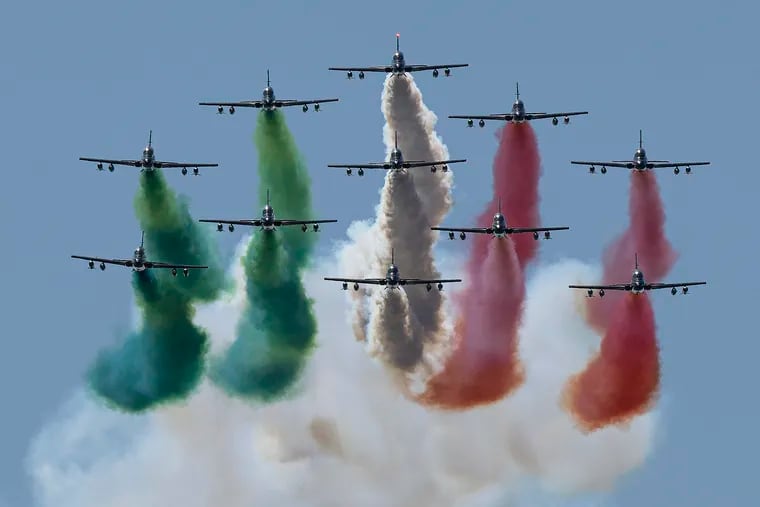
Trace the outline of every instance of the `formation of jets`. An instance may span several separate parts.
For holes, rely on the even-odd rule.
[[[443,288],[443,283],[454,283],[461,282],[461,279],[430,279],[408,278],[400,278],[399,269],[395,264],[393,248],[391,251],[391,262],[387,270],[385,278],[362,278],[362,279],[348,278],[325,277],[325,281],[333,281],[342,282],[342,286],[343,290],[347,290],[349,284],[353,284],[353,289],[358,291],[360,284],[378,285],[383,286],[387,289],[400,289],[400,287],[408,285],[425,285],[427,291],[431,291],[434,283],[440,292]]]
[[[571,161],[571,164],[590,166],[589,169],[590,174],[595,172],[595,166],[601,166],[600,172],[605,175],[608,167],[612,167],[630,169],[637,171],[645,171],[660,168],[673,168],[676,175],[680,174],[680,167],[685,167],[685,174],[691,174],[691,166],[709,165],[711,162],[673,162],[665,160],[648,160],[646,151],[643,147],[643,138],[642,129],[639,132],[639,146],[634,153],[632,160],[619,160],[604,162],[576,161]]]
[[[690,286],[705,285],[705,281],[695,282],[669,283],[646,283],[643,272],[639,269],[637,253],[635,255],[635,264],[630,283],[625,283],[605,285],[569,285],[569,288],[578,289],[586,289],[588,297],[593,297],[594,290],[598,290],[599,296],[604,297],[605,291],[609,290],[618,291],[626,291],[636,295],[642,294],[646,291],[671,288],[671,295],[676,295],[680,286],[683,294],[687,294]]]
[[[262,230],[273,231],[278,227],[289,226],[296,226],[300,225],[303,232],[307,231],[310,224],[316,233],[319,229],[319,224],[324,223],[334,223],[338,221],[333,219],[323,220],[301,220],[277,219],[273,208],[270,204],[270,193],[267,189],[267,200],[266,204],[262,210],[261,218],[257,219],[230,220],[222,219],[200,219],[199,222],[213,223],[217,223],[217,231],[222,231],[224,224],[228,225],[228,230],[233,233],[235,225],[258,227]]]
[[[484,234],[492,235],[495,238],[503,238],[510,234],[528,233],[532,233],[535,240],[539,240],[539,233],[543,233],[544,239],[551,239],[551,231],[565,230],[569,230],[569,227],[549,227],[527,228],[518,228],[508,227],[504,216],[501,211],[501,198],[499,198],[498,211],[494,214],[491,226],[482,228],[462,228],[430,227],[433,230],[448,232],[449,239],[453,240],[455,237],[455,233],[459,232],[460,239],[465,240],[467,233]]]
[[[466,162],[466,159],[459,159],[431,161],[405,160],[401,151],[398,146],[398,134],[395,132],[395,145],[391,153],[388,161],[354,164],[327,164],[331,168],[345,168],[347,175],[351,175],[355,167],[359,176],[363,176],[366,169],[376,169],[398,171],[403,171],[410,168],[425,167],[430,167],[431,172],[435,173],[438,167],[441,167],[442,172],[447,172],[449,164]]]
[[[167,263],[147,260],[145,256],[144,239],[144,232],[143,232],[140,246],[135,249],[132,259],[121,259],[107,258],[72,255],[71,258],[87,260],[89,269],[94,269],[95,263],[99,263],[100,270],[106,270],[106,264],[117,265],[131,268],[135,272],[142,272],[148,269],[170,269],[173,276],[177,275],[178,270],[182,270],[185,277],[189,276],[190,269],[207,269],[208,266]]]
[[[479,120],[479,127],[484,127],[486,121],[494,120],[515,123],[523,123],[527,121],[552,118],[552,123],[556,126],[559,122],[558,117],[563,117],[564,124],[570,124],[570,116],[583,115],[589,114],[587,111],[550,113],[538,112],[526,112],[524,103],[520,98],[519,87],[519,83],[516,83],[516,99],[512,106],[512,110],[508,113],[500,113],[485,115],[450,115],[449,118],[456,119],[467,119],[467,127],[473,127],[474,120]]]
[[[434,77],[439,77],[439,70],[443,69],[445,77],[449,77],[451,73],[450,69],[455,68],[467,67],[469,64],[411,65],[406,63],[403,53],[400,50],[400,34],[396,33],[396,50],[392,57],[391,63],[388,65],[361,67],[330,67],[329,70],[338,71],[346,71],[348,80],[353,78],[353,72],[358,72],[359,79],[365,79],[365,72],[392,74],[398,77],[410,73],[431,70]]]
[[[200,219],[199,222],[216,223],[218,231],[222,231],[225,224],[231,233],[238,226],[256,227],[265,234],[274,233],[281,227],[298,226],[304,233],[310,228],[315,232],[319,231],[320,224],[338,222],[334,219],[309,219],[305,216],[294,219],[278,219],[270,202],[270,193],[268,189],[266,203],[259,218],[234,220],[226,219]],[[404,172],[410,169],[428,167],[431,172],[448,172],[450,164],[467,162],[467,159],[433,160],[405,160],[398,143],[398,134],[394,133],[395,142],[387,161],[352,164],[328,164],[328,168],[342,168],[350,176],[355,168],[360,177],[367,170],[382,170],[396,172]],[[431,230],[445,232],[452,241],[458,235],[463,241],[468,233],[489,235],[498,240],[514,234],[532,234],[534,239],[550,239],[553,231],[569,230],[569,227],[510,227],[504,215],[499,198],[498,208],[489,227],[430,227]],[[468,127],[473,127],[476,119],[481,128],[488,121],[500,121],[518,124],[541,119],[551,119],[553,125],[558,125],[561,117],[564,124],[569,124],[571,116],[587,115],[588,111],[542,112],[527,112],[516,83],[516,97],[510,112],[481,115],[450,115],[451,119],[466,119]],[[407,64],[404,55],[400,50],[399,34],[396,34],[396,50],[389,65],[358,67],[330,67],[329,70],[346,72],[350,80],[358,72],[358,79],[364,79],[366,72],[389,74],[399,78],[411,73],[430,70],[435,78],[441,70],[448,78],[452,68],[468,67],[466,63],[431,65]],[[287,107],[300,106],[305,113],[311,104],[316,112],[322,103],[339,102],[338,98],[300,100],[276,98],[267,69],[267,84],[260,99],[234,102],[199,102],[200,106],[214,106],[221,115],[226,110],[233,115],[237,107],[252,108],[268,112]],[[639,145],[631,160],[595,161],[581,161],[571,160],[571,164],[588,166],[591,174],[595,173],[598,165],[603,175],[611,167],[640,171],[672,167],[678,175],[681,167],[690,175],[692,166],[709,165],[711,162],[676,162],[665,160],[649,160],[643,145],[643,133],[639,130]],[[429,292],[435,286],[442,291],[444,284],[463,282],[459,279],[437,279],[401,278],[392,248],[390,262],[384,278],[347,278],[325,277],[326,281],[340,282],[344,291],[351,285],[355,291],[363,284],[382,286],[388,289],[399,289],[406,286],[423,285]],[[190,167],[197,176],[201,167],[218,167],[216,163],[168,162],[156,160],[152,143],[152,130],[140,160],[80,157],[82,161],[96,162],[98,171],[104,170],[104,163],[112,173],[117,165],[135,167],[147,173],[158,169],[179,168],[184,176]],[[686,295],[690,286],[703,285],[707,282],[659,283],[646,282],[638,263],[638,257],[635,253],[635,266],[630,282],[604,285],[570,285],[569,288],[586,290],[589,298],[597,291],[602,298],[606,291],[625,291],[638,295],[652,290],[669,289],[674,296],[679,290]],[[94,269],[96,262],[102,271],[109,264],[131,268],[135,273],[150,269],[169,269],[175,277],[179,269],[187,277],[191,269],[207,269],[207,266],[159,262],[145,259],[144,237],[131,259],[114,259],[74,255],[70,257],[87,261],[89,269]]]
[[[235,107],[255,108],[270,111],[283,107],[302,106],[303,112],[308,112],[309,105],[313,105],[316,112],[320,111],[320,103],[338,102],[339,98],[304,100],[277,99],[270,83],[270,73],[267,69],[267,85],[263,91],[261,100],[254,100],[234,102],[200,102],[199,105],[208,106],[216,106],[218,114],[224,114],[224,107],[228,107],[229,114],[235,114]]]
[[[78,160],[96,162],[97,171],[101,171],[104,169],[103,164],[108,164],[108,171],[113,172],[116,165],[128,166],[140,168],[143,171],[152,171],[157,169],[180,168],[183,175],[187,175],[189,167],[193,167],[193,174],[198,176],[200,167],[217,167],[218,164],[186,162],[166,162],[156,160],[152,143],[152,129],[149,134],[149,143],[143,150],[142,158],[138,160],[120,159],[105,159],[82,157]]]

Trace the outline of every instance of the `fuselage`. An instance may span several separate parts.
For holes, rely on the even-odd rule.
[[[154,169],[154,165],[155,159],[153,147],[149,145],[143,151],[141,161],[141,165],[144,170],[150,171]]]
[[[635,269],[632,275],[632,294],[642,294],[645,290],[645,282],[643,273],[639,270]]]
[[[394,148],[391,152],[389,161],[394,169],[403,169],[402,163],[403,165],[404,159],[401,150],[398,148]]]
[[[392,57],[392,73],[397,75],[406,73],[405,72],[406,65],[405,60],[403,53],[397,50]]]
[[[632,161],[634,165],[634,169],[639,171],[643,171],[647,170],[647,163],[648,161],[645,149],[639,148],[635,151],[634,156]]]
[[[519,98],[512,104],[512,123],[523,123],[525,120],[525,107],[523,102]]]
[[[133,265],[132,267],[133,271],[143,272],[146,269],[144,265],[145,257],[144,249],[142,246],[135,249],[133,257]]]
[[[275,98],[275,94],[271,86],[267,86],[263,91],[262,96],[262,100],[263,104],[262,109],[271,111],[277,108],[274,104]]]
[[[267,230],[274,230],[275,228],[274,223],[275,219],[275,215],[272,207],[267,204],[262,210],[262,219],[261,217],[262,225],[262,229]]]
[[[398,286],[399,278],[399,270],[395,264],[391,264],[387,270],[386,277],[386,281],[388,286],[394,287]]]
[[[501,238],[507,236],[507,228],[506,221],[504,217],[501,213],[496,213],[493,218],[492,226],[493,234],[496,237]]]

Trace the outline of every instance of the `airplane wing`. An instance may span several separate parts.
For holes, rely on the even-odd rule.
[[[402,165],[404,168],[421,167],[431,166],[446,165],[453,163],[459,163],[466,162],[466,159],[453,159],[455,160],[433,161],[404,161]]]
[[[333,99],[327,99],[305,100],[275,100],[274,104],[278,107],[283,107],[303,105],[314,104],[318,104],[331,102],[335,102],[339,101],[338,97]]]
[[[456,119],[481,120],[492,120],[511,121],[514,116],[512,113],[499,113],[501,114],[479,115],[449,115],[448,118]]]
[[[633,162],[629,161],[609,161],[605,162],[591,161],[571,161],[570,164],[581,165],[593,166],[616,167],[632,169],[634,166]]]
[[[214,163],[188,163],[170,162],[156,161],[152,164],[157,168],[176,168],[199,167],[218,167],[218,164]]]
[[[695,166],[710,165],[710,162],[673,162],[665,161],[661,162],[655,161],[649,161],[646,166],[651,169],[654,168],[665,168],[676,167]]]
[[[223,224],[238,225],[259,227],[262,223],[261,219],[245,220],[235,220],[213,219],[199,219],[199,222],[212,223]]]
[[[569,285],[568,288],[581,289],[596,289],[611,290],[628,291],[632,290],[632,284],[612,284],[610,285]]]
[[[277,219],[273,222],[275,226],[282,226],[303,225],[307,225],[323,223],[335,223],[338,221],[333,219],[323,220],[283,220]]]
[[[244,107],[261,108],[265,104],[260,100],[254,100],[250,101],[228,102],[200,102],[199,105],[210,106],[221,106]]]
[[[580,112],[571,112],[549,113],[526,113],[525,116],[526,120],[530,120],[550,118],[569,116],[582,115],[588,114],[587,110]]]
[[[445,69],[465,67],[469,66],[469,64],[450,64],[448,65],[405,65],[405,72],[416,72],[428,70]]]
[[[369,72],[381,72],[390,73],[393,68],[389,64],[384,66],[355,67],[331,67],[327,70],[342,71],[346,71]]]
[[[489,234],[493,234],[493,229],[489,227],[490,228],[455,228],[435,227],[431,227],[431,230],[435,230],[449,232],[461,232],[470,233]]]
[[[137,167],[141,167],[143,161],[139,160],[122,160],[100,159],[96,158],[80,157],[79,160],[110,164]]]
[[[132,267],[134,263],[132,259],[112,259],[93,257],[73,255],[70,257],[77,259],[81,259],[89,261],[98,262],[109,264],[125,266]]]
[[[677,288],[691,286],[702,285],[706,285],[706,282],[686,282],[684,283],[649,283],[645,285],[646,290],[653,290],[671,288]]]
[[[399,285],[418,285],[425,284],[448,283],[452,283],[461,282],[461,279],[428,279],[430,280],[411,278],[400,278],[399,281]]]
[[[391,169],[393,165],[389,162],[383,162],[379,163],[352,164],[328,164],[328,167],[333,168],[337,168],[376,169]]]
[[[355,279],[343,278],[325,277],[324,280],[331,281],[335,281],[347,283],[369,284],[378,285],[386,285],[388,281],[384,278],[377,278]]]
[[[544,232],[562,230],[569,230],[569,227],[546,227],[544,228],[507,228],[507,233],[519,233],[540,232]]]
[[[191,265],[176,264],[146,261],[142,264],[147,268],[152,269],[207,269],[209,266]]]

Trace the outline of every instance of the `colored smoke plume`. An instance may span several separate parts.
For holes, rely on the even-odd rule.
[[[300,227],[282,227],[274,231],[253,231],[243,263],[246,280],[247,306],[238,324],[236,340],[222,357],[214,360],[211,372],[212,379],[229,393],[270,402],[283,396],[298,379],[313,347],[317,326],[311,302],[306,295],[301,278],[303,270],[309,260],[317,237],[311,231],[303,232]],[[281,218],[307,220],[313,217],[310,189],[311,183],[306,167],[281,112],[262,111],[259,116],[255,137],[255,142],[259,155],[258,172],[260,176],[259,198],[262,205],[265,201],[266,190],[270,190],[273,207]]]
[[[628,228],[605,251],[603,256],[604,266],[602,284],[624,283],[630,280],[634,265],[634,255],[638,254],[639,265],[648,282],[660,282],[673,266],[677,258],[677,254],[672,247],[665,234],[665,213],[655,174],[651,171],[642,172],[632,171],[631,176],[629,211],[630,220]],[[588,317],[590,325],[603,334],[619,301],[625,294],[614,291],[608,291],[604,298],[588,298]]]
[[[588,432],[610,425],[628,422],[632,417],[645,413],[654,403],[659,385],[659,365],[658,348],[656,340],[654,315],[648,295],[625,294],[617,302],[610,324],[602,340],[598,355],[590,362],[583,372],[570,379],[563,394],[563,404],[576,418],[580,426]]]
[[[508,123],[498,132],[499,143],[493,166],[493,176],[494,200],[478,219],[478,226],[485,227],[490,225],[499,197],[502,201],[502,212],[509,226],[520,228],[540,227],[539,200],[539,180],[541,173],[540,155],[534,130],[529,122],[516,124]],[[536,257],[538,250],[538,242],[534,240],[531,234],[518,234],[511,236],[519,264],[523,270]],[[479,252],[474,255],[480,256]]]
[[[135,201],[136,214],[145,233],[146,257],[163,262],[208,265],[208,269],[193,270],[188,277],[181,276],[174,277],[166,270],[156,270],[132,274],[137,303],[142,312],[142,321],[138,329],[130,333],[121,345],[101,351],[87,374],[91,389],[113,408],[134,412],[149,409],[162,402],[184,398],[196,387],[203,371],[207,341],[206,332],[193,324],[193,301],[212,301],[225,286],[224,272],[210,238],[190,216],[187,202],[179,197],[169,188],[162,171],[149,171],[141,174],[140,185]]]
[[[511,239],[495,239],[484,235],[479,241],[486,244],[482,257],[471,256],[466,271],[468,289],[456,299],[459,315],[454,334],[455,345],[442,370],[429,381],[423,394],[419,399],[425,404],[452,409],[462,409],[499,400],[517,388],[523,382],[524,377],[518,356],[517,335],[525,292],[524,280]]]

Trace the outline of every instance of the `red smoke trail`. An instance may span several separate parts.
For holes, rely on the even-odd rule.
[[[455,346],[442,371],[429,381],[425,392],[417,399],[425,404],[447,409],[461,409],[497,401],[511,392],[522,383],[524,376],[517,354],[517,334],[525,292],[524,280],[511,238],[495,239],[487,237],[481,243],[482,256],[471,255],[467,270],[469,287],[458,301],[461,312],[455,328]]]
[[[521,227],[538,227],[540,223],[538,185],[540,174],[540,159],[536,136],[530,124],[528,122],[520,124],[507,123],[497,134],[499,144],[493,166],[494,188],[494,200],[478,218],[479,227],[486,227],[490,225],[500,197],[502,201],[502,211],[507,221],[508,226]],[[519,264],[522,270],[537,254],[538,244],[529,233],[512,236]],[[473,257],[482,257],[485,244],[475,243]]]
[[[586,431],[591,431],[613,424],[623,423],[635,416],[646,412],[655,400],[659,384],[659,361],[655,330],[654,313],[647,295],[624,294],[623,298],[618,300],[598,354],[583,371],[570,379],[563,394],[563,405],[575,418],[581,428]]]
[[[603,284],[622,283],[629,280],[633,269],[634,254],[638,253],[639,266],[648,282],[659,282],[669,271],[675,262],[677,256],[664,233],[665,214],[655,175],[652,171],[642,172],[632,171],[629,206],[630,220],[629,228],[607,248],[604,254],[604,263]],[[603,333],[606,328],[611,314],[619,299],[626,296],[620,292],[608,291],[604,298],[589,299],[587,319],[591,326]]]

